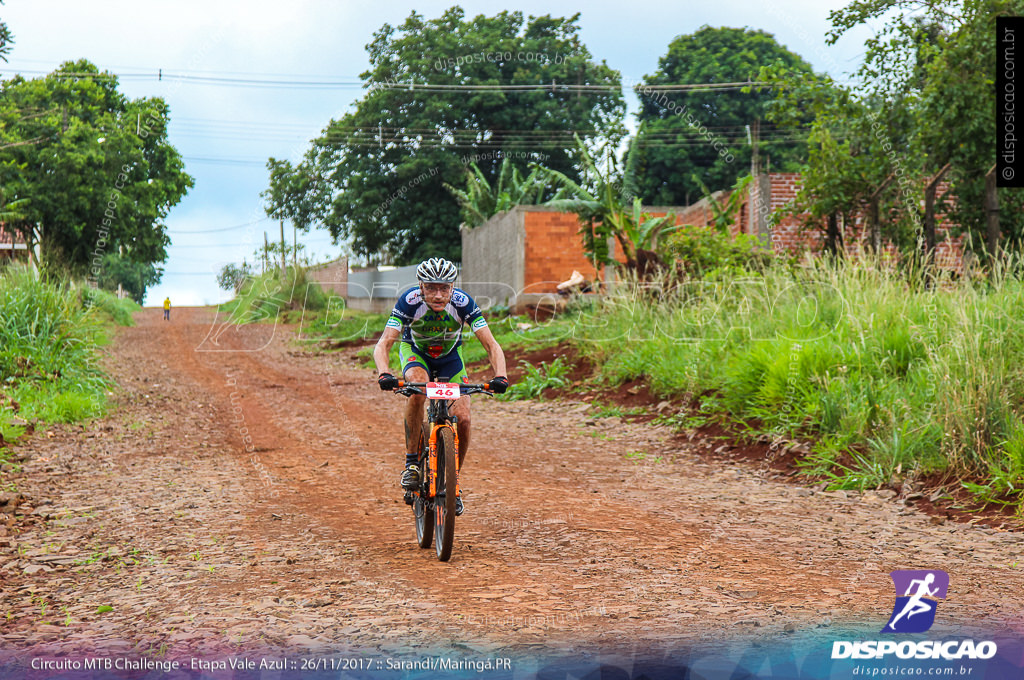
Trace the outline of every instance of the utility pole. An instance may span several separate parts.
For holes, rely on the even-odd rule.
[[[283,219],[279,220],[280,230],[281,254],[281,276],[283,282],[286,274],[286,246],[283,227]]]
[[[264,240],[265,242],[263,252],[263,263],[262,272],[265,273],[268,267],[268,263],[269,245],[267,233],[265,230],[264,235]]]

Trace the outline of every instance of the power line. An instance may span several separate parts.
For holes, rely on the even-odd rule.
[[[698,83],[659,85],[644,85],[636,84],[631,87],[620,84],[585,84],[559,83],[554,80],[549,83],[521,84],[490,84],[482,85],[425,83],[392,81],[328,80],[291,80],[195,75],[159,71],[131,73],[51,72],[24,69],[21,73],[36,75],[49,75],[60,78],[133,79],[244,87],[329,90],[336,89],[401,90],[435,93],[450,92],[547,92],[580,93],[621,92],[626,89],[642,88],[664,93],[677,92],[725,91],[768,86],[772,83],[758,81],[715,83]]]
[[[192,230],[181,231],[177,230],[169,231],[170,234],[201,234],[225,232],[257,224],[272,219],[269,217],[263,217],[263,218],[253,221],[229,227],[214,229]]]
[[[185,161],[197,163],[206,163],[230,165],[253,165],[264,166],[267,162],[262,160],[248,159],[217,158],[211,157],[194,157],[182,156]]]

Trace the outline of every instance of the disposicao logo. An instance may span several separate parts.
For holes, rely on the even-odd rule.
[[[936,599],[946,599],[949,583],[949,574],[940,570],[897,570],[890,573],[897,595],[892,614],[880,633],[920,633],[928,631],[934,623],[937,605]],[[997,653],[996,643],[992,641],[957,640],[937,641],[900,641],[887,640],[833,641],[832,659],[881,659],[890,654],[902,659],[990,659]]]
[[[928,631],[934,622],[937,605],[936,600],[927,598],[946,599],[949,583],[949,574],[940,570],[895,570],[890,574],[896,589],[897,596],[891,617],[880,633],[919,633]]]

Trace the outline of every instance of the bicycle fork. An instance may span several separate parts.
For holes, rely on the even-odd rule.
[[[437,436],[440,429],[447,427],[451,429],[456,451],[455,459],[456,492],[457,496],[461,494],[459,455],[459,442],[456,424],[454,417],[451,424],[434,424],[429,437],[428,450],[428,463],[427,470],[429,495],[432,500],[437,496],[437,477],[436,472],[438,468]]]

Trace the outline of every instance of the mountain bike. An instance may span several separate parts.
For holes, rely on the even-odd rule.
[[[428,548],[435,542],[438,561],[449,561],[453,547],[456,499],[460,492],[457,417],[449,414],[449,403],[462,396],[476,394],[494,395],[486,384],[449,383],[447,378],[437,378],[436,382],[418,383],[400,381],[395,393],[407,396],[418,394],[426,396],[429,401],[426,423],[422,424],[418,458],[421,475],[420,488],[406,492],[406,502],[413,506],[417,540],[420,548]]]

